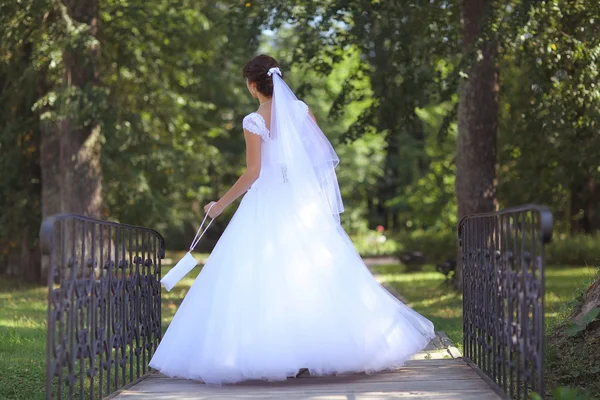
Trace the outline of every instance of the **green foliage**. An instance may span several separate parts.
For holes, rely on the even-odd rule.
[[[593,207],[593,199],[584,187],[599,178],[600,137],[597,133],[600,120],[600,92],[598,86],[598,56],[600,49],[600,32],[597,22],[600,15],[600,3],[587,1],[553,0],[541,2],[531,7],[526,23],[519,27],[504,45],[504,56],[502,62],[502,114],[499,141],[499,198],[502,203],[513,205],[528,202],[542,202],[552,206],[559,221],[558,228],[564,230],[576,228],[577,220],[587,216],[584,210]]]
[[[8,1],[0,2],[0,80],[0,171],[0,208],[6,212],[0,212],[0,255],[5,256],[18,251],[23,241],[33,248],[37,245],[41,208],[40,202],[41,180],[39,168],[39,145],[40,137],[38,117],[31,109],[38,96],[40,81],[40,70],[45,64],[39,49],[44,46],[43,42],[46,35],[43,31],[45,24],[44,13],[48,10],[50,1],[37,0],[25,3]],[[3,257],[0,272],[4,272],[7,265],[7,259]]]
[[[597,397],[585,393],[599,393],[600,388],[597,384],[597,375],[600,371],[596,368],[598,360],[596,356],[597,352],[598,341],[580,335],[576,337],[570,337],[566,331],[570,324],[569,319],[573,314],[574,310],[581,306],[583,295],[598,276],[596,270],[590,267],[580,268],[571,269],[559,268],[548,268],[546,272],[546,296],[545,300],[546,312],[545,376],[548,399],[550,392],[557,398],[561,395],[572,395],[576,392],[580,393],[582,399],[592,399]]]
[[[573,337],[582,332],[600,315],[600,307],[595,307],[589,311],[589,312],[582,316],[580,321],[576,321],[570,324],[567,329],[566,332],[569,337]]]
[[[598,398],[590,394],[586,394],[579,390],[568,387],[559,387],[552,392],[554,399],[559,400],[594,400]]]
[[[457,237],[455,232],[444,230],[417,230],[404,232],[400,234],[396,234],[389,232],[365,229],[367,230],[361,230],[351,236],[353,242],[357,250],[363,257],[378,256],[395,256],[399,257],[406,253],[419,252],[425,256],[427,263],[441,263],[449,259],[456,260],[457,254]]]
[[[377,196],[377,184],[382,175],[385,156],[385,138],[373,130],[367,131],[359,138],[351,142],[344,142],[342,138],[347,129],[359,118],[362,112],[372,104],[373,100],[368,97],[360,101],[355,101],[344,108],[344,116],[336,119],[329,118],[328,116],[346,81],[353,79],[353,85],[366,93],[370,92],[370,80],[366,75],[358,79],[351,74],[360,64],[360,54],[356,48],[349,48],[343,61],[338,62],[326,77],[316,73],[312,67],[301,64],[294,64],[288,49],[296,47],[297,39],[294,31],[280,29],[275,37],[267,38],[264,50],[273,55],[283,64],[286,71],[286,81],[311,108],[314,113],[321,128],[333,143],[340,158],[340,164],[336,172],[339,180],[346,211],[340,216],[344,228],[354,236],[364,236],[370,228],[376,227],[369,220],[369,200]]]
[[[387,236],[385,232],[380,232],[376,230],[367,230],[351,237],[356,249],[362,257],[385,256],[394,256],[404,247],[393,238]]]
[[[314,3],[300,0],[290,1],[270,0],[266,6],[272,10],[267,25],[275,29],[291,25],[302,25],[293,53],[293,60],[323,74],[328,74],[344,61],[347,49],[359,50],[362,60],[337,96],[330,111],[331,117],[340,118],[346,105],[365,99],[365,89],[353,85],[358,77],[369,76],[374,101],[348,127],[342,138],[353,140],[372,130],[385,138],[384,157],[381,174],[369,202],[363,204],[370,227],[380,223],[391,229],[402,230],[454,226],[456,212],[453,190],[456,102],[453,98],[462,70],[477,58],[476,50],[463,53],[459,46],[460,28],[457,4],[453,2],[419,2],[415,1],[379,2],[356,0]],[[478,40],[485,40],[490,35],[499,38],[501,75],[498,156],[498,198],[502,207],[534,202],[548,204],[555,212],[558,230],[589,232],[600,228],[598,192],[599,166],[600,136],[596,134],[600,117],[600,98],[597,83],[600,42],[597,22],[600,18],[599,2],[560,0],[538,2],[506,0],[494,2]],[[437,109],[434,121],[426,113]]]
[[[426,258],[428,263],[441,263],[449,259],[457,259],[458,244],[456,232],[448,230],[418,230],[408,233],[399,235],[397,240],[401,245],[404,251],[408,251],[412,252],[417,251],[422,253]]]
[[[40,123],[54,123],[68,116],[74,127],[100,123],[104,143],[101,160],[104,174],[103,189],[106,218],[136,224],[151,225],[173,234],[192,229],[202,204],[219,196],[237,177],[243,164],[243,137],[241,133],[241,117],[252,108],[239,70],[255,52],[260,31],[249,24],[244,15],[222,3],[184,1],[175,5],[163,0],[141,1],[99,0],[100,18],[97,38],[92,35],[91,26],[71,20],[62,2],[36,0],[23,6],[22,2],[0,2],[0,27],[3,39],[0,45],[0,162],[3,172],[0,182],[0,207],[14,211],[0,215],[0,252],[17,251],[19,244],[12,240],[23,225],[31,230],[33,239],[24,241],[34,244],[41,220],[39,161]],[[101,53],[96,68],[99,79],[94,85],[66,86],[63,59],[66,50],[79,65],[90,62],[88,49],[99,49]]]
[[[113,118],[105,129],[106,142],[103,157],[105,176],[120,178],[106,180],[107,215],[123,221],[166,228],[167,221],[171,232],[185,228],[192,229],[185,222],[198,220],[199,208],[191,209],[196,201],[201,206],[224,191],[239,175],[243,153],[243,137],[241,133],[241,116],[248,108],[249,100],[242,79],[236,79],[245,60],[250,58],[256,47],[249,45],[250,37],[230,37],[229,25],[239,22],[222,6],[214,7],[211,2],[186,2],[175,7],[170,2],[158,1],[152,6],[146,3],[133,6],[112,0],[101,14],[105,22],[102,34],[105,49],[103,63],[104,80],[110,88]],[[222,50],[230,50],[226,58]],[[249,31],[250,36],[260,33]]]
[[[546,259],[549,264],[569,266],[578,265],[596,265],[600,263],[600,234],[588,235],[579,234],[573,235],[560,234],[555,236],[551,242],[546,246]]]
[[[441,172],[448,174],[451,162],[452,144],[442,150],[436,149],[437,130],[432,133],[417,111],[441,113],[440,127],[445,117],[454,108],[445,104],[452,99],[453,90],[440,95],[440,89],[451,86],[449,77],[453,69],[453,58],[458,52],[458,8],[450,2],[443,5],[417,1],[379,2],[357,0],[317,3],[297,0],[293,1],[270,0],[264,6],[271,11],[267,25],[279,31],[290,25],[303,26],[302,30],[296,32],[297,39],[292,54],[293,63],[308,66],[318,73],[328,75],[355,53],[359,52],[361,62],[353,65],[329,109],[329,116],[346,127],[340,139],[353,141],[374,131],[383,137],[381,172],[369,191],[369,197],[361,206],[371,228],[380,224],[389,229],[404,229],[406,224],[420,223],[413,220],[415,215],[425,217],[421,209],[415,210],[410,207],[421,203],[417,198],[444,179]],[[441,189],[431,194],[427,203],[436,212],[427,215],[430,221],[439,216],[438,206],[453,198],[444,184]],[[348,116],[347,111],[352,104],[365,102],[370,96],[373,100],[356,115]],[[262,12],[250,7],[249,19]],[[366,77],[370,83],[369,91],[361,84]],[[312,82],[306,82],[308,87],[318,86]],[[257,18],[257,23],[264,24],[263,20]]]
[[[600,309],[596,308],[591,310],[578,321],[571,321],[575,311],[579,310],[583,300],[583,295],[594,282],[599,278],[598,271],[594,274],[590,273],[568,296],[566,290],[561,303],[554,302],[555,307],[547,307],[555,317],[547,324],[545,354],[545,377],[547,390],[558,398],[592,399],[597,398],[600,393],[599,379],[600,375],[600,351],[600,339],[596,332],[583,332],[600,313]],[[573,273],[564,275],[560,282],[561,286],[565,286],[564,281],[571,278]],[[547,290],[547,304],[549,303]]]
[[[34,249],[41,216],[39,159],[40,121],[52,122],[68,116],[80,126],[98,123],[102,126],[105,216],[110,219],[157,227],[166,234],[170,247],[183,248],[204,203],[220,196],[243,170],[244,153],[240,119],[254,108],[239,70],[259,50],[274,54],[282,63],[289,84],[310,105],[325,133],[332,139],[342,160],[338,171],[346,208],[342,220],[345,228],[359,239],[380,224],[397,239],[397,250],[421,251],[436,261],[451,257],[457,210],[454,192],[457,86],[466,67],[477,58],[476,50],[463,51],[458,2],[404,0],[398,1],[344,0],[340,1],[270,0],[263,2],[191,2],[100,0],[99,32],[95,38],[89,25],[71,21],[59,1],[37,0],[28,2],[0,1],[0,157],[0,207],[13,212],[0,214],[0,252],[17,252],[21,242],[31,243]],[[558,232],[590,232],[600,228],[599,196],[600,168],[600,92],[597,85],[600,48],[600,3],[587,0],[550,0],[540,2],[505,0],[494,3],[478,41],[492,35],[500,39],[500,123],[498,147],[498,197],[501,208],[531,202],[548,204],[554,211]],[[548,261],[563,264],[593,263],[598,257],[591,239],[560,239],[548,249]],[[99,49],[98,80],[93,85],[67,86],[64,80],[64,49],[83,63],[91,62],[89,49]],[[221,232],[233,209],[217,221],[211,234]]]
[[[597,397],[583,393],[579,390],[568,387],[559,387],[552,391],[552,399],[559,400],[593,400],[597,399]],[[535,393],[531,395],[531,400],[542,400],[542,398],[539,394]]]

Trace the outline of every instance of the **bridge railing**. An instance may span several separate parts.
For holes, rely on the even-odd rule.
[[[161,289],[160,285],[161,261],[165,253],[164,239],[157,231],[147,228],[97,220],[73,214],[52,216],[44,221],[41,228],[42,260],[47,267],[48,283],[48,322],[46,390],[48,399],[101,399],[117,390],[140,379],[149,372],[147,365],[161,338]]]
[[[551,240],[553,227],[552,213],[546,207],[531,205],[490,213],[467,216],[460,221],[458,230],[463,272],[463,333],[464,357],[476,365],[510,397],[519,399],[528,398],[532,391],[544,396],[543,363],[544,345],[544,271],[545,267],[544,244]]]

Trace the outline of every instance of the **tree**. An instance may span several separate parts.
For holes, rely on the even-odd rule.
[[[75,110],[69,110],[43,125],[41,145],[42,195],[42,214],[44,218],[54,214],[67,212],[76,213],[98,218],[102,216],[102,174],[100,161],[101,149],[101,131],[99,122],[94,116],[86,115],[85,107],[92,102],[99,79],[97,68],[99,53],[99,43],[96,39],[98,31],[98,0],[86,0],[82,1],[68,0],[57,5],[59,13],[67,33],[66,45],[62,52],[63,74],[59,90],[75,104]]]
[[[381,223],[392,229],[403,230],[415,220],[411,215],[411,190],[423,176],[429,173],[432,160],[425,149],[426,143],[424,124],[417,114],[417,110],[450,100],[454,93],[454,85],[449,82],[449,67],[458,53],[458,12],[453,2],[441,1],[388,1],[352,0],[319,2],[270,0],[265,8],[273,10],[270,18],[248,17],[257,21],[268,21],[269,28],[274,29],[291,24],[304,27],[297,32],[298,42],[294,49],[294,63],[308,65],[313,71],[328,75],[354,51],[358,51],[363,62],[357,65],[343,85],[328,114],[333,119],[341,119],[349,105],[371,99],[371,103],[350,125],[342,140],[353,141],[369,132],[376,132],[384,137],[384,159],[383,172],[366,200],[368,210],[367,217],[371,228]],[[357,83],[367,76],[372,90],[366,90]]]
[[[467,215],[492,211],[496,208],[496,148],[498,125],[498,108],[499,72],[497,64],[497,42],[491,34],[481,39],[492,8],[492,0],[464,0],[461,9],[463,21],[463,54],[468,54],[474,46],[476,56],[467,69],[465,78],[461,82],[459,92],[458,121],[458,138],[456,158],[456,191],[459,219]],[[462,268],[458,265],[454,281],[458,287],[462,287]]]
[[[41,128],[40,161],[42,183],[41,202],[42,219],[60,213],[75,213],[100,219],[103,210],[102,191],[101,148],[101,133],[100,122],[94,113],[86,112],[95,101],[99,82],[97,68],[99,53],[99,43],[96,39],[98,31],[98,0],[59,0],[54,4],[59,24],[63,31],[58,43],[62,44],[60,69],[58,71],[60,78],[53,80],[51,75],[42,77],[44,90],[56,94],[65,100],[58,108],[52,119],[42,122]],[[40,276],[44,278],[52,261],[45,257],[42,260]]]
[[[44,14],[48,9],[46,0],[35,0],[26,4],[14,2],[0,2],[0,97],[0,189],[0,235],[0,274],[22,275],[27,281],[36,282],[40,281],[40,260],[39,241],[41,181],[39,161],[40,133],[39,126],[39,116],[32,108],[38,97],[39,73],[34,66],[39,58],[37,44],[43,41],[42,31],[40,27],[44,25]]]
[[[105,175],[105,218],[158,228],[168,239],[167,244],[173,248],[184,248],[195,231],[202,203],[216,198],[237,179],[243,167],[244,143],[241,125],[243,116],[253,109],[252,98],[246,94],[240,68],[256,54],[260,30],[250,25],[253,21],[241,14],[246,8],[238,9],[221,2],[188,0],[175,4],[165,0],[125,2],[115,0],[104,3],[102,28],[99,38],[103,47],[101,65],[103,85],[108,91],[109,111],[103,114],[103,131],[106,138],[102,153],[103,171]],[[230,208],[213,225],[202,246],[209,244],[224,227],[234,208]]]
[[[534,202],[550,205],[556,217],[559,232],[588,233],[600,230],[599,185],[600,136],[597,131],[600,118],[600,92],[597,83],[600,72],[597,61],[600,56],[600,28],[597,23],[600,13],[600,2],[554,0],[546,2],[538,2],[528,9],[524,21],[517,25],[513,24],[504,36],[502,70],[501,122],[499,138],[499,200],[502,204],[513,205]],[[510,18],[506,23],[511,23],[516,18]]]
[[[0,208],[12,211],[0,213],[0,273],[27,276],[30,266],[34,276],[40,276],[38,235],[42,216],[63,212],[75,212],[113,220],[156,227],[169,236],[169,245],[181,246],[182,233],[191,231],[200,211],[194,211],[194,203],[211,200],[236,179],[243,164],[242,115],[251,110],[250,98],[240,91],[245,86],[239,69],[255,52],[260,31],[250,26],[251,22],[224,3],[187,1],[175,5],[165,0],[140,1],[104,0],[89,2],[35,0],[27,3],[0,2],[0,147]],[[225,219],[221,218],[212,231],[216,232]],[[41,203],[43,181],[44,210]]]

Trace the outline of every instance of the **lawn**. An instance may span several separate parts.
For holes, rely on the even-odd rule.
[[[45,387],[46,327],[47,303],[47,291],[45,287],[27,285],[11,280],[1,279],[0,284],[0,399],[22,399],[35,400],[44,398]]]
[[[444,281],[444,276],[434,270],[434,266],[426,266],[422,272],[405,273],[403,267],[399,265],[386,265],[373,268],[374,272],[380,275],[383,281],[390,285],[408,301],[410,306],[420,313],[428,317],[434,324],[437,331],[445,331],[462,353],[462,296],[451,289]],[[547,328],[554,326],[564,314],[567,308],[566,304],[572,300],[577,290],[588,286],[592,281],[596,273],[596,268],[590,267],[547,267],[546,274],[545,315]]]
[[[0,283],[0,399],[20,399],[33,400],[44,399],[46,343],[46,288],[24,284],[11,280],[3,279]],[[376,267],[377,272],[400,293],[408,299],[412,307],[432,320],[438,330],[444,330],[456,344],[461,348],[461,299],[458,295],[443,285],[443,276],[428,266],[423,272],[411,273],[403,273],[403,268],[397,265]],[[547,323],[551,324],[563,311],[563,304],[571,299],[576,289],[588,283],[595,272],[594,268],[583,267],[579,268],[549,268],[547,275]],[[167,326],[199,270],[198,267],[170,292],[163,291],[163,329]],[[176,261],[181,254],[170,253],[172,261]],[[168,268],[164,268],[164,274]]]
[[[45,382],[47,295],[46,288],[5,278],[0,280],[0,400],[11,399],[40,400],[45,399]],[[170,292],[162,291],[162,309],[163,331],[165,330],[188,289],[201,269],[197,267]],[[176,262],[183,253],[170,252],[166,262]],[[196,254],[197,259],[201,260],[206,258],[205,254]],[[164,275],[171,267],[162,267]]]

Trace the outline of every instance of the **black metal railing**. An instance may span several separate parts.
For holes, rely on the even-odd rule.
[[[493,213],[467,216],[460,221],[458,230],[463,272],[463,333],[464,357],[476,365],[497,384],[500,389],[513,398],[528,398],[532,391],[544,396],[543,369],[544,322],[544,244],[552,240],[553,220],[550,210],[541,206],[524,206]]]
[[[161,263],[165,250],[164,238],[156,231],[151,229],[97,220],[77,215],[68,214],[49,217],[41,225],[41,238],[43,261],[48,277],[48,323],[46,389],[47,399],[101,399],[119,389],[142,378],[149,370],[147,365],[161,337],[161,290],[160,283]]]

